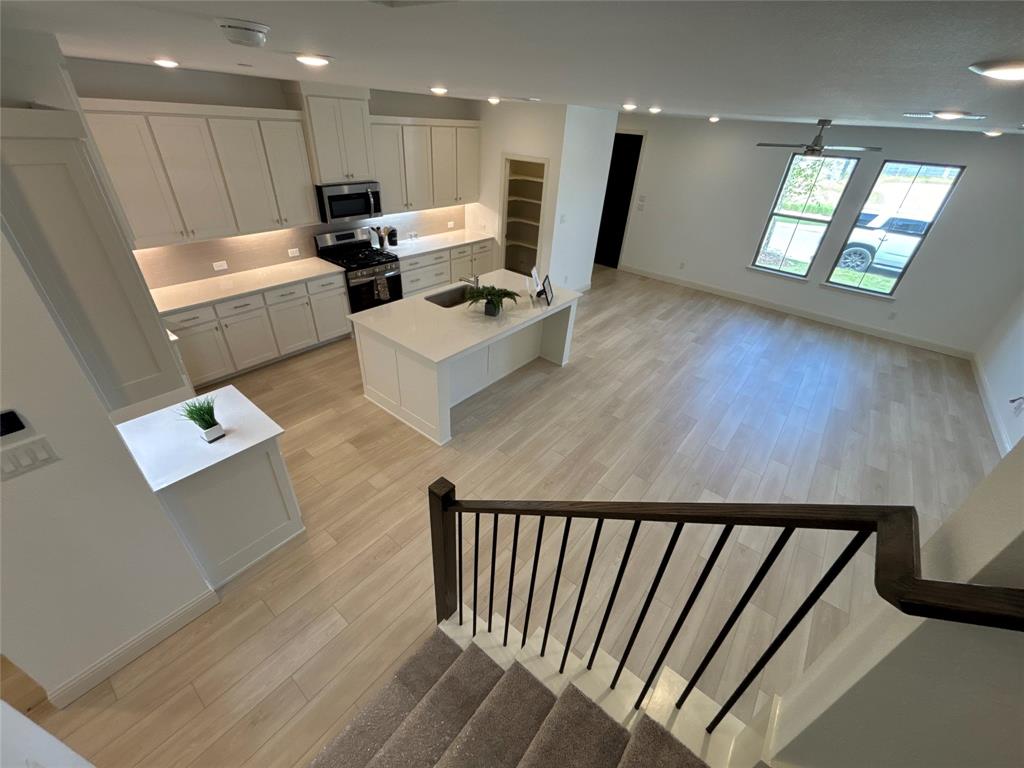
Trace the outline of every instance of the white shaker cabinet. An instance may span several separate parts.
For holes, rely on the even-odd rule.
[[[456,143],[456,128],[445,126],[435,126],[430,128],[431,140],[431,157],[433,181],[433,206],[453,205],[458,201],[457,180]]]
[[[162,157],[188,233],[193,238],[200,239],[236,234],[238,230],[206,118],[197,117],[150,116],[148,119],[159,151]]]
[[[371,177],[372,166],[370,156],[368,107],[365,101],[311,95],[307,99],[307,110],[320,184],[352,180],[365,180]]]
[[[86,120],[133,233],[134,247],[141,248],[182,240],[186,237],[183,224],[158,152],[145,117],[141,115],[96,113],[86,114]]]
[[[255,310],[232,316],[221,321],[228,347],[237,369],[243,369],[254,366],[279,356],[273,331],[265,308]]]
[[[383,124],[372,124],[371,129],[371,136],[377,180],[381,187],[381,202],[383,214],[387,214],[406,211],[409,207],[406,191],[406,178],[403,145],[402,129],[401,125]]]
[[[219,322],[215,320],[190,327],[174,331],[178,338],[177,349],[193,386],[209,381],[224,377],[236,370],[226,344]]]
[[[260,126],[282,226],[294,226],[312,223],[319,221],[306,147],[300,123],[295,121],[271,120],[259,120]]]
[[[241,232],[255,232],[271,230],[281,225],[276,199],[258,122],[250,119],[230,119],[210,118],[209,123],[210,129],[223,172],[228,191]]]
[[[431,128],[427,126],[402,126],[402,132],[408,208],[412,211],[433,207],[433,183],[431,149]]]
[[[456,258],[452,258],[451,263],[451,278],[452,282],[456,282],[472,275],[480,273],[474,271],[473,257],[468,255]]]
[[[310,295],[309,300],[315,321],[317,337],[322,342],[351,332],[351,323],[347,317],[350,311],[345,288]]]
[[[309,298],[303,297],[270,306],[268,311],[280,354],[285,355],[315,344],[318,340]]]
[[[456,135],[456,164],[457,170],[456,197],[457,203],[464,203],[475,202],[479,197],[480,163],[480,129],[471,127],[459,127],[455,129]]]

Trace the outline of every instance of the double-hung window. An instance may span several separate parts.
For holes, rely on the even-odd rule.
[[[793,154],[760,242],[753,266],[802,277],[806,276],[858,161],[854,158],[811,156]]]
[[[941,211],[963,170],[962,166],[886,161],[883,166],[838,256],[828,279],[829,284],[885,295],[891,295]]]

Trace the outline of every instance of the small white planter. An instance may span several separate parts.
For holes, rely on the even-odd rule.
[[[225,434],[223,427],[218,423],[208,429],[200,431],[202,438],[208,443],[213,442],[223,437]]]

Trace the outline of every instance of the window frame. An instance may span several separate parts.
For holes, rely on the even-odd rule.
[[[820,253],[831,226],[835,220],[835,212],[839,211],[848,192],[850,184],[862,158],[838,154],[822,155],[817,157],[852,160],[854,164],[846,183],[834,209],[833,215],[826,223],[821,220],[794,214],[783,214],[775,212],[796,158],[806,156],[801,152],[792,152],[774,198],[757,244],[750,268],[793,279],[808,281],[813,265]],[[757,264],[772,219],[777,216],[826,225],[820,241],[808,265],[807,273],[802,275],[763,265]]]
[[[924,242],[934,225],[942,215],[956,188],[965,174],[966,166],[961,164],[891,159],[883,159],[872,183],[843,241],[823,284],[828,287],[837,288],[876,297],[892,298],[897,290]],[[958,175],[949,188],[943,201],[931,221],[927,223],[925,228],[902,270],[901,270],[889,293],[833,282],[831,278],[838,266],[839,261],[857,225],[857,221],[888,164],[901,164],[958,169]]]

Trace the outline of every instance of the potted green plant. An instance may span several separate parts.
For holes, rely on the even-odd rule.
[[[207,442],[216,441],[225,435],[223,428],[217,421],[215,416],[214,399],[211,395],[184,402],[179,413],[186,419],[193,422],[201,431],[202,438]]]
[[[470,305],[483,301],[485,305],[485,315],[490,316],[498,316],[502,308],[504,299],[510,299],[516,304],[519,296],[517,292],[494,286],[469,287],[466,295]]]

